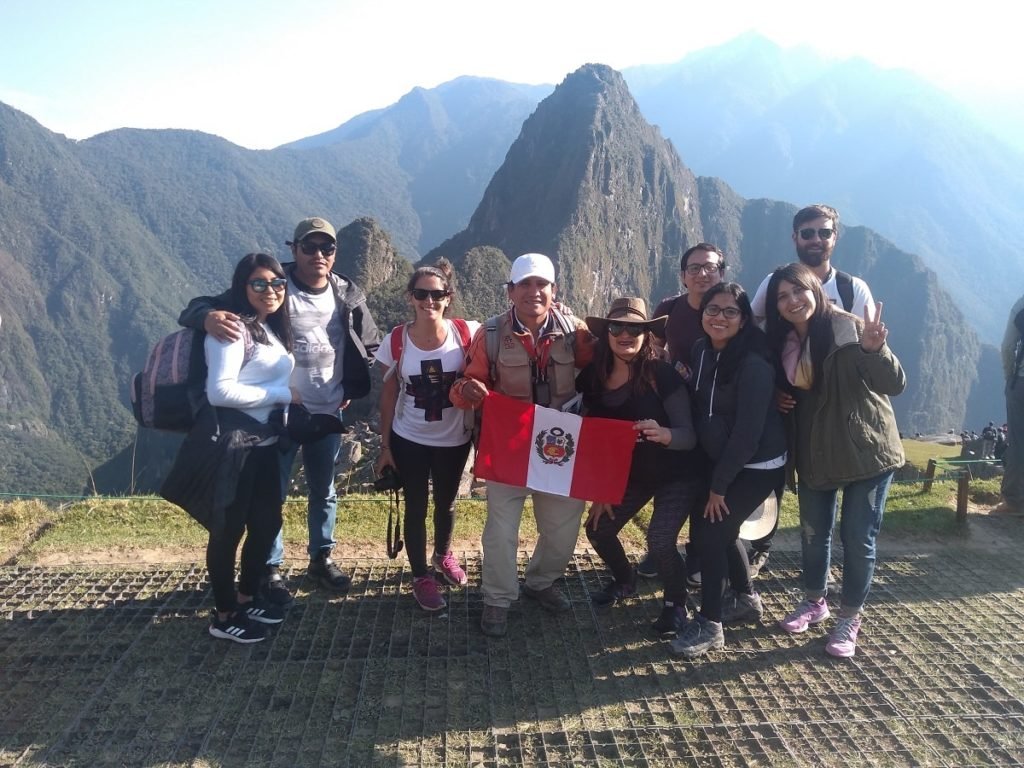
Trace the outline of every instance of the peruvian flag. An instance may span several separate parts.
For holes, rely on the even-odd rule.
[[[480,478],[582,500],[616,504],[621,502],[629,475],[636,435],[629,421],[580,416],[534,405],[492,392],[484,400],[481,433],[476,455],[475,474]]]

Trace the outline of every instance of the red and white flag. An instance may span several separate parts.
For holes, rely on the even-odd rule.
[[[484,400],[481,433],[476,458],[475,475],[480,478],[578,499],[616,504],[621,502],[628,480],[636,434],[630,421],[580,416],[534,405],[492,392]]]

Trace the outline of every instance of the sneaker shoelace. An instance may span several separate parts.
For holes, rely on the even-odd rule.
[[[844,643],[852,641],[859,622],[856,617],[840,617],[833,632],[832,642],[837,643]]]

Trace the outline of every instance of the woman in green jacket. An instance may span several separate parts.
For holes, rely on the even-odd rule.
[[[844,555],[841,599],[838,621],[829,636],[826,651],[835,657],[853,657],[861,624],[861,612],[872,582],[876,556],[876,542],[893,473],[904,461],[902,445],[889,397],[903,392],[907,381],[899,361],[886,344],[888,332],[881,320],[882,305],[865,309],[864,321],[833,306],[823,292],[819,279],[803,264],[791,264],[774,271],[766,294],[766,330],[787,389],[796,401],[791,413],[793,454],[798,480],[805,599],[779,625],[788,632],[799,633],[831,616],[825,598],[830,559],[831,533],[836,518],[838,492],[843,491],[840,531]]]

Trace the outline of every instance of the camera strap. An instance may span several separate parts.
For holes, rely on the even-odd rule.
[[[404,542],[401,537],[401,515],[399,495],[401,490],[394,489],[387,492],[389,503],[389,510],[387,528],[387,539],[386,543],[388,557],[395,560],[404,547]]]

